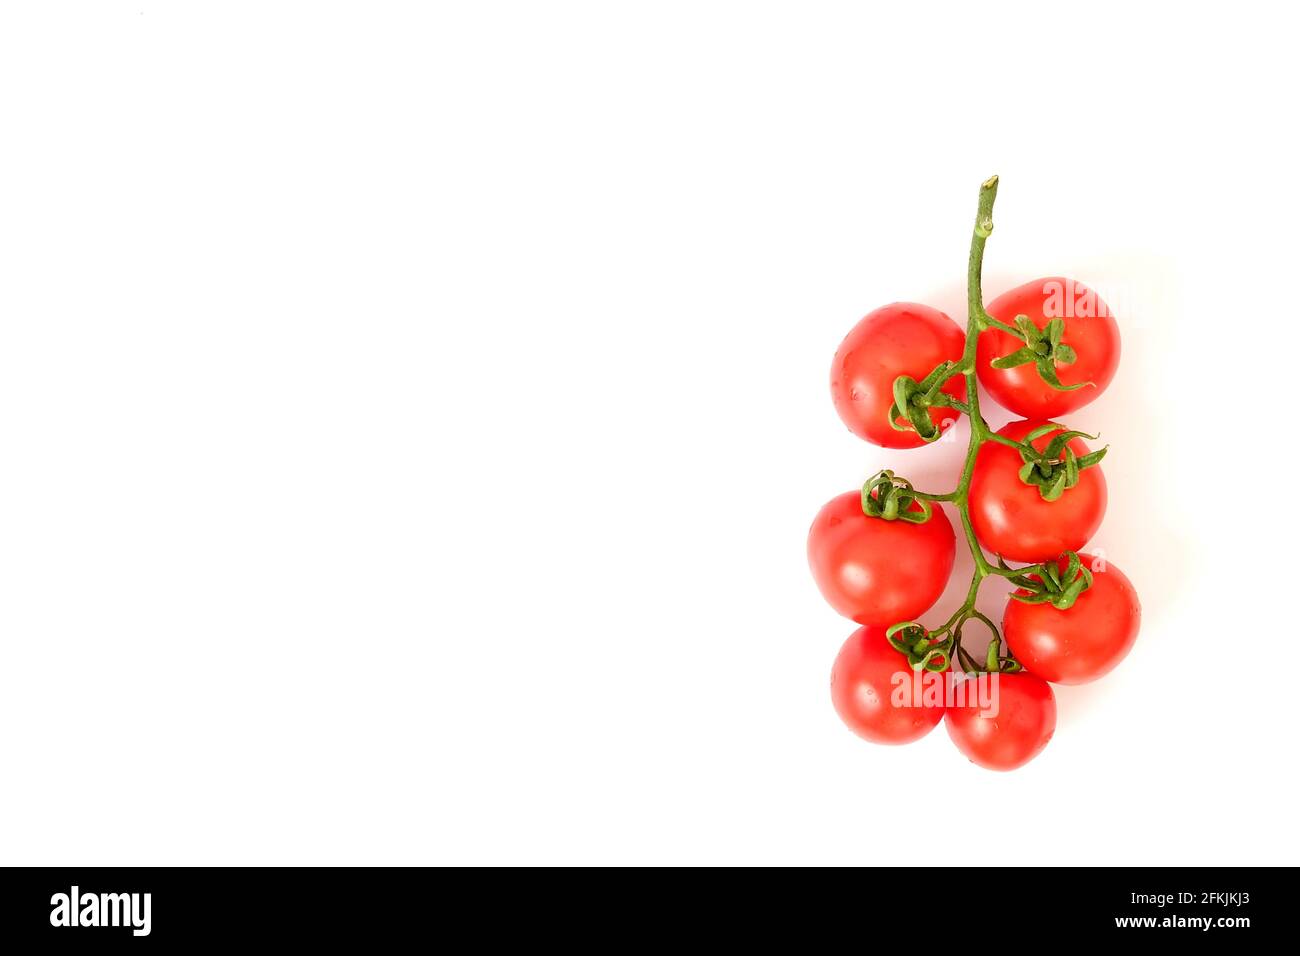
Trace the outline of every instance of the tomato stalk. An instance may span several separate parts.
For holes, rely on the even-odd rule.
[[[917,500],[950,503],[957,510],[966,541],[975,565],[965,601],[943,626],[928,633],[936,645],[954,653],[963,668],[970,671],[981,669],[961,644],[961,626],[973,617],[986,625],[993,636],[986,652],[985,669],[1013,671],[1020,669],[1013,657],[1000,655],[1001,635],[995,623],[975,608],[981,583],[989,576],[1000,576],[1023,582],[1031,575],[1046,574],[1045,564],[1013,569],[1000,560],[996,565],[988,560],[975,535],[969,511],[969,491],[978,453],[985,442],[992,441],[1016,448],[1026,460],[1049,464],[1048,457],[1035,449],[1031,441],[1016,441],[994,433],[980,413],[976,365],[977,345],[981,332],[994,327],[1018,336],[1020,332],[991,316],[983,306],[982,267],[986,243],[993,229],[992,212],[998,189],[998,178],[995,174],[981,185],[977,213],[971,242],[967,278],[968,314],[964,349],[960,361],[935,370],[925,383],[928,398],[937,398],[967,416],[970,423],[970,437],[956,489],[947,493],[926,493],[906,486],[906,494]],[[941,395],[940,386],[956,375],[964,376],[967,399],[964,403]],[[1085,581],[1068,599],[1070,603],[1086,585]],[[944,667],[951,663],[951,657],[945,653]],[[928,667],[933,656],[922,659]]]

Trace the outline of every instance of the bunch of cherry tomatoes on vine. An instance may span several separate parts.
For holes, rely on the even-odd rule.
[[[956,486],[952,491],[926,492],[889,470],[876,474],[860,489],[841,494],[821,508],[808,534],[808,556],[815,581],[831,607],[861,626],[845,641],[832,669],[831,690],[836,712],[854,732],[875,743],[901,744],[919,739],[943,720],[957,749],[978,765],[997,770],[1015,769],[1039,754],[1056,730],[1055,684],[1083,684],[1112,670],[1134,646],[1140,623],[1140,603],[1128,578],[1103,556],[1081,552],[1103,521],[1108,491],[1099,463],[1107,449],[1090,449],[1085,434],[1058,420],[1102,395],[1117,370],[1120,354],[1119,326],[1105,303],[1084,284],[1060,277],[1033,280],[983,303],[982,264],[998,183],[995,176],[981,186],[968,273],[968,316],[965,331],[941,311],[916,303],[893,303],[870,313],[851,330],[835,354],[830,389],[836,411],[852,433],[878,446],[903,450],[933,442],[963,414],[970,419],[970,439]],[[944,591],[955,563],[956,534],[943,505],[953,508],[975,564],[966,602],[944,622],[919,622]],[[976,607],[981,582],[995,575],[1014,585],[998,625]],[[990,398],[1021,418],[994,432],[980,414],[978,382]],[[978,657],[962,643],[973,622],[991,637]]]

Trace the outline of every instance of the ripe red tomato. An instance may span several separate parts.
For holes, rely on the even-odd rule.
[[[831,373],[831,395],[839,416],[853,433],[877,445],[890,448],[913,448],[926,444],[914,430],[899,431],[889,425],[888,414],[893,401],[893,383],[899,375],[908,375],[921,382],[941,362],[961,360],[966,338],[961,328],[942,312],[918,303],[894,303],[870,312],[846,336],[835,355]],[[960,414],[949,407],[931,407],[928,414],[938,427],[947,428]],[[965,400],[965,380],[957,375],[947,382],[942,391],[960,400]]]
[[[1044,500],[1037,486],[1023,482],[1018,475],[1024,461],[1015,449],[990,441],[982,446],[977,456],[969,491],[970,518],[977,537],[989,550],[1015,561],[1040,562],[1083,547],[1101,525],[1107,501],[1106,482],[1098,464],[1081,470],[1077,485],[1064,491],[1056,501]],[[1024,420],[1010,422],[997,433],[1019,441],[1046,421]],[[1063,430],[1059,427],[1032,442],[1036,450],[1043,451],[1054,435]],[[1083,440],[1075,438],[1068,445],[1078,457],[1091,451]]]
[[[1140,625],[1141,611],[1138,597],[1128,578],[1112,564],[1099,562],[1089,554],[1079,554],[1085,568],[1093,569],[1093,582],[1067,610],[1058,610],[1049,603],[1031,604],[1009,599],[1003,620],[1003,631],[1009,648],[1024,667],[1038,676],[1055,683],[1076,684],[1089,682],[1109,672],[1128,654],[1136,639]]]
[[[825,599],[840,613],[860,624],[888,626],[915,619],[935,602],[943,591],[955,560],[955,538],[951,524],[941,508],[933,505],[931,517],[921,524],[867,516],[862,509],[861,492],[855,491],[836,496],[821,509],[811,526],[808,538],[808,557],[814,578]],[[920,511],[915,501],[910,510]]]
[[[990,674],[985,678],[997,685],[995,694],[991,685],[988,703],[994,705],[987,714],[975,694],[968,694],[963,705],[948,707],[945,721],[950,737],[960,752],[977,765],[988,769],[1004,771],[1019,768],[1041,752],[1053,735],[1056,724],[1056,705],[1053,691],[1047,682],[1031,674],[1021,672]]]
[[[875,743],[900,744],[916,740],[928,733],[944,716],[943,706],[923,706],[923,701],[910,692],[905,696],[895,697],[895,691],[904,680],[912,686],[913,672],[905,657],[890,645],[885,637],[886,627],[864,627],[855,631],[843,645],[834,663],[831,676],[832,701],[838,714],[848,727],[860,736]]]
[[[1081,283],[1060,276],[1035,280],[1004,293],[985,306],[991,316],[1011,326],[1017,315],[1027,315],[1040,330],[1053,318],[1062,318],[1064,325],[1062,342],[1074,349],[1075,362],[1056,365],[1057,378],[1064,386],[1091,381],[1093,385],[1067,391],[1055,390],[1042,379],[1035,365],[1031,363],[1007,369],[992,368],[991,360],[1013,353],[1026,343],[996,328],[983,331],[977,344],[977,373],[980,383],[999,404],[1024,417],[1051,419],[1082,407],[1099,397],[1115,375],[1120,355],[1119,327],[1109,309],[1095,292]]]

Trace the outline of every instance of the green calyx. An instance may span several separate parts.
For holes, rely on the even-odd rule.
[[[1080,595],[1092,585],[1093,573],[1085,566],[1077,553],[1070,551],[1062,554],[1060,558],[1034,566],[1019,569],[1005,576],[1025,593],[1018,591],[1011,593],[1012,598],[1025,604],[1036,604],[1049,603],[1059,610],[1067,610],[1072,607]],[[1011,570],[999,556],[999,564],[1003,571],[1011,572]],[[1062,557],[1066,561],[1063,569],[1060,564]]]
[[[886,632],[886,638],[893,648],[905,656],[913,669],[940,672],[948,669],[955,640],[951,633],[943,639],[931,634],[920,624],[913,622],[903,622],[890,627]]]
[[[966,673],[1016,673],[1024,668],[1009,652],[1002,654],[1002,642],[996,626],[988,617],[973,608],[964,608],[945,624],[932,632],[917,622],[901,622],[886,630],[886,639],[894,649],[905,656],[913,669],[940,672],[950,669],[955,660]],[[981,621],[992,634],[983,662],[979,662],[962,646],[962,628],[972,618]]]
[[[997,628],[989,618],[973,608],[961,610],[954,624],[949,625],[952,629],[956,656],[961,669],[970,675],[981,672],[996,673],[1016,673],[1024,668],[1009,652],[1004,656],[1001,652],[1002,642]],[[966,650],[962,643],[962,629],[965,623],[972,619],[978,620],[986,626],[992,635],[986,650],[983,662],[978,662],[972,654]]]
[[[941,406],[960,407],[958,403],[942,391],[942,386],[953,376],[958,363],[944,361],[919,382],[909,376],[904,375],[896,378],[893,384],[894,401],[888,412],[889,421],[892,427],[900,431],[915,431],[926,443],[936,441],[941,436],[941,430],[934,422],[929,413],[930,407]],[[898,418],[906,419],[907,424],[900,424]]]
[[[994,359],[991,363],[993,368],[1008,369],[1034,363],[1040,377],[1053,389],[1065,391],[1074,390],[1094,383],[1086,382],[1067,386],[1061,383],[1057,374],[1057,366],[1069,366],[1077,360],[1076,350],[1062,341],[1064,326],[1062,318],[1052,318],[1044,329],[1040,329],[1025,315],[1017,315],[1014,320],[1014,329],[999,325],[1009,333],[1013,332],[1026,343],[1023,347],[1007,355]]]
[[[990,640],[986,650],[984,665],[982,670],[989,673],[1017,673],[1023,670],[1023,666],[1011,655],[1001,655],[1001,640],[996,634]],[[969,667],[967,672],[974,672]],[[963,648],[962,654],[966,654]]]
[[[1067,490],[1077,485],[1082,470],[1097,464],[1106,454],[1107,446],[1079,457],[1068,445],[1075,438],[1097,439],[1081,431],[1063,431],[1053,437],[1041,453],[1033,451],[1033,441],[1061,427],[1051,422],[1033,430],[1025,436],[1020,454],[1023,462],[1019,475],[1021,481],[1038,487],[1041,497],[1047,501],[1056,501]]]
[[[891,470],[883,470],[867,480],[862,489],[862,509],[867,516],[887,520],[899,520],[919,524],[929,521],[932,511],[930,503],[917,495],[912,485],[908,480],[896,477]],[[913,503],[920,510],[913,510]]]

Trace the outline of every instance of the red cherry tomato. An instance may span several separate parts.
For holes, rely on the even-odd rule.
[[[836,496],[815,517],[808,536],[808,557],[813,576],[825,599],[841,614],[860,624],[888,626],[915,619],[935,602],[944,590],[955,559],[955,538],[951,524],[941,508],[933,505],[930,518],[921,524],[868,516],[862,510],[861,492],[855,491]],[[921,510],[914,502],[911,511]]]
[[[1015,561],[1040,562],[1083,547],[1095,533],[1104,518],[1107,500],[1106,483],[1099,464],[1083,469],[1075,486],[1064,491],[1056,501],[1044,500],[1037,486],[1023,482],[1018,475],[1024,461],[1015,449],[990,441],[982,446],[977,456],[969,491],[970,518],[977,537],[989,550]],[[1047,422],[1032,420],[1010,422],[997,433],[1017,441]],[[1063,429],[1059,427],[1032,442],[1036,450],[1043,451],[1054,435]],[[1068,444],[1078,457],[1091,451],[1083,440],[1076,438]]]
[[[843,645],[834,663],[831,676],[832,701],[838,714],[848,727],[860,736],[875,743],[900,744],[916,740],[928,733],[944,716],[943,706],[927,706],[910,690],[896,694],[903,681],[913,688],[913,671],[906,658],[889,644],[885,636],[886,627],[863,627],[855,631]]]
[[[1026,343],[996,328],[983,331],[977,344],[977,373],[980,383],[999,404],[1024,417],[1051,419],[1084,406],[1099,397],[1113,378],[1120,358],[1120,339],[1118,325],[1106,304],[1089,287],[1068,278],[1053,277],[1035,280],[1007,292],[987,304],[988,314],[1011,326],[1017,315],[1027,315],[1039,329],[1045,328],[1051,319],[1061,317],[1064,324],[1062,342],[1072,348],[1077,356],[1073,364],[1055,366],[1059,381],[1066,386],[1091,381],[1094,385],[1068,391],[1055,390],[1044,381],[1033,363],[1004,370],[991,367],[992,360],[1013,353]]]
[[[1019,768],[1041,752],[1053,735],[1056,724],[1056,705],[1053,691],[1047,682],[1031,674],[1021,672],[990,674],[981,679],[990,681],[987,710],[978,695],[967,692],[963,706],[949,706],[944,720],[950,737],[960,752],[977,765],[989,769],[1003,771]]]
[[[1067,610],[1059,610],[1048,603],[1030,605],[1009,599],[1003,620],[1003,631],[1008,645],[1016,659],[1032,673],[1053,683],[1078,684],[1094,680],[1112,670],[1128,653],[1135,642],[1140,626],[1141,610],[1138,596],[1127,577],[1111,564],[1100,562],[1090,555],[1080,554],[1084,567],[1094,570],[1092,583]]]
[[[870,442],[887,448],[913,448],[926,444],[914,430],[898,431],[889,424],[888,415],[893,399],[893,383],[899,375],[909,375],[919,382],[944,360],[959,361],[964,350],[965,334],[946,314],[927,306],[913,303],[894,303],[870,312],[846,336],[835,355],[831,373],[831,395],[839,416],[853,433]],[[930,416],[937,426],[945,429],[960,415],[955,409],[932,406]],[[965,380],[960,374],[949,380],[942,391],[960,400],[965,400]]]

